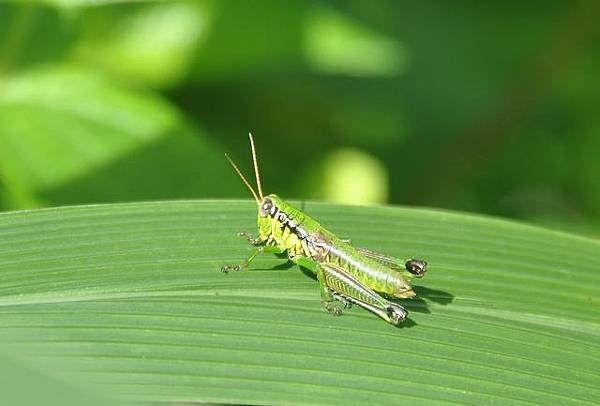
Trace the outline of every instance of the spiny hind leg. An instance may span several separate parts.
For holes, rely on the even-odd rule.
[[[321,303],[327,312],[335,316],[339,316],[343,313],[342,309],[347,307],[345,302],[339,302],[338,299],[340,295],[332,290],[327,286],[323,269],[320,267],[318,267],[317,276],[319,283],[321,298]]]
[[[250,264],[259,254],[265,253],[269,253],[280,254],[286,250],[276,246],[260,246],[262,247],[255,248],[248,257],[240,264],[229,265],[225,265],[221,266],[221,272],[226,273],[232,271],[236,272],[241,270],[247,268]]]
[[[334,299],[342,303],[344,308],[348,309],[352,307],[352,301],[347,297],[337,292],[333,291],[332,290],[332,295]]]
[[[304,256],[298,256],[293,259],[295,263],[314,272],[317,276],[319,284],[322,306],[332,315],[337,316],[341,315],[343,309],[349,308],[353,305],[345,296],[328,286],[326,280],[325,270],[322,265]]]
[[[391,269],[401,272],[407,271],[410,275],[418,278],[423,277],[427,270],[427,262],[423,260],[417,259],[409,258],[404,261],[402,261],[396,258],[370,250],[363,248],[359,248],[355,248],[362,254],[367,257],[373,259]]]
[[[328,263],[319,264],[320,280],[325,287],[330,290],[329,294],[335,299],[343,298],[346,301],[357,305],[371,311],[392,324],[397,325],[404,321],[408,313],[401,305],[387,300],[378,294],[362,282],[342,268],[336,265]]]

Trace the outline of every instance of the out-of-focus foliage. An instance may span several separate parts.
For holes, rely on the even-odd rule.
[[[600,7],[596,1],[498,2],[303,1],[267,0],[258,3],[245,1],[137,2],[51,0],[36,2],[1,2],[0,7],[0,206],[2,210],[66,204],[176,198],[247,196],[247,192],[221,157],[226,150],[248,171],[250,160],[245,132],[254,131],[257,140],[266,189],[287,197],[323,199],[359,203],[385,203],[426,205],[510,216],[600,236],[600,24]]]

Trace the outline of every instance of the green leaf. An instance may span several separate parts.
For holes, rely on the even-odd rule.
[[[75,66],[49,66],[10,77],[0,85],[0,179],[6,186],[3,206],[15,208],[79,203],[176,198],[191,196],[227,195],[227,185],[240,183],[233,175],[222,182],[214,182],[205,172],[229,173],[229,169],[221,151],[187,124],[176,108],[155,93],[124,88],[101,76]]]
[[[273,80],[272,73],[279,75],[282,68],[284,73],[290,70],[303,70],[302,35],[306,12],[306,5],[302,3],[272,0],[263,0],[260,8],[250,2],[211,2],[205,12],[210,18],[210,25],[206,38],[199,47],[195,55],[195,62],[192,68],[191,77],[199,83],[214,82],[222,82],[229,83],[236,80],[260,77],[266,75]],[[270,92],[261,88],[261,92]]]
[[[98,67],[131,83],[163,88],[179,84],[185,77],[193,60],[195,52],[209,31],[212,15],[210,6],[204,2],[143,2],[136,6],[120,7],[91,7],[86,10],[82,19],[87,21],[75,47],[76,57],[90,66]]]
[[[317,283],[311,277],[273,255],[258,258],[250,271],[224,275],[217,270],[222,263],[238,263],[248,252],[247,244],[235,232],[255,229],[255,203],[232,201],[184,201],[58,208],[0,214],[0,348],[23,352],[40,365],[58,362],[63,366],[55,374],[100,386],[106,392],[137,401],[275,404],[314,403],[425,403],[500,404],[519,403],[554,404],[592,404],[600,398],[600,325],[599,321],[600,245],[598,241],[490,218],[439,211],[384,207],[355,207],[308,203],[305,209],[333,231],[359,245],[400,257],[417,256],[429,260],[429,273],[415,284],[419,299],[404,301],[411,316],[402,328],[393,327],[361,308],[351,308],[341,317],[332,317],[321,308]]]
[[[2,391],[1,397],[3,404],[26,406],[36,406],[41,404],[49,406],[78,406],[83,404],[91,406],[107,405],[109,401],[114,405],[115,399],[107,399],[85,388],[62,381],[36,368],[28,367],[27,363],[17,357],[9,357],[1,348],[0,353],[0,387]],[[45,368],[46,372],[52,368]]]

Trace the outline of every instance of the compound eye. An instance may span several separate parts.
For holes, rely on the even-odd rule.
[[[261,204],[260,212],[261,216],[265,217],[269,215],[273,209],[273,203],[271,199],[267,198],[264,198]]]

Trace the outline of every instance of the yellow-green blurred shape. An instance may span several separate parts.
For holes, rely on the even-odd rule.
[[[125,14],[117,19],[100,18],[100,27],[94,27],[85,35],[76,52],[77,56],[87,62],[104,69],[131,82],[161,88],[174,85],[186,75],[192,62],[195,50],[206,36],[210,25],[210,9],[202,2],[171,2],[145,5],[134,12]]]
[[[51,5],[64,8],[74,8],[88,6],[113,5],[111,4],[127,3],[142,2],[146,0],[42,0],[41,3],[45,3]]]
[[[379,204],[386,203],[388,198],[388,176],[384,165],[376,158],[358,149],[342,148],[334,151],[326,157],[323,167],[323,178],[322,188],[323,196],[327,201],[350,204]]]
[[[116,87],[101,77],[80,69],[66,66],[62,67],[48,67],[10,78],[0,85],[0,172],[4,174],[6,187],[22,194],[29,189],[51,189],[57,186],[129,153],[143,145],[152,143],[166,135],[178,122],[177,112],[160,99],[144,92],[129,92]]]
[[[397,40],[377,32],[331,8],[319,7],[309,13],[305,27],[304,44],[304,49],[307,62],[314,70],[329,74],[339,74],[355,76],[389,76],[401,74],[405,69],[407,60],[405,48]]]

